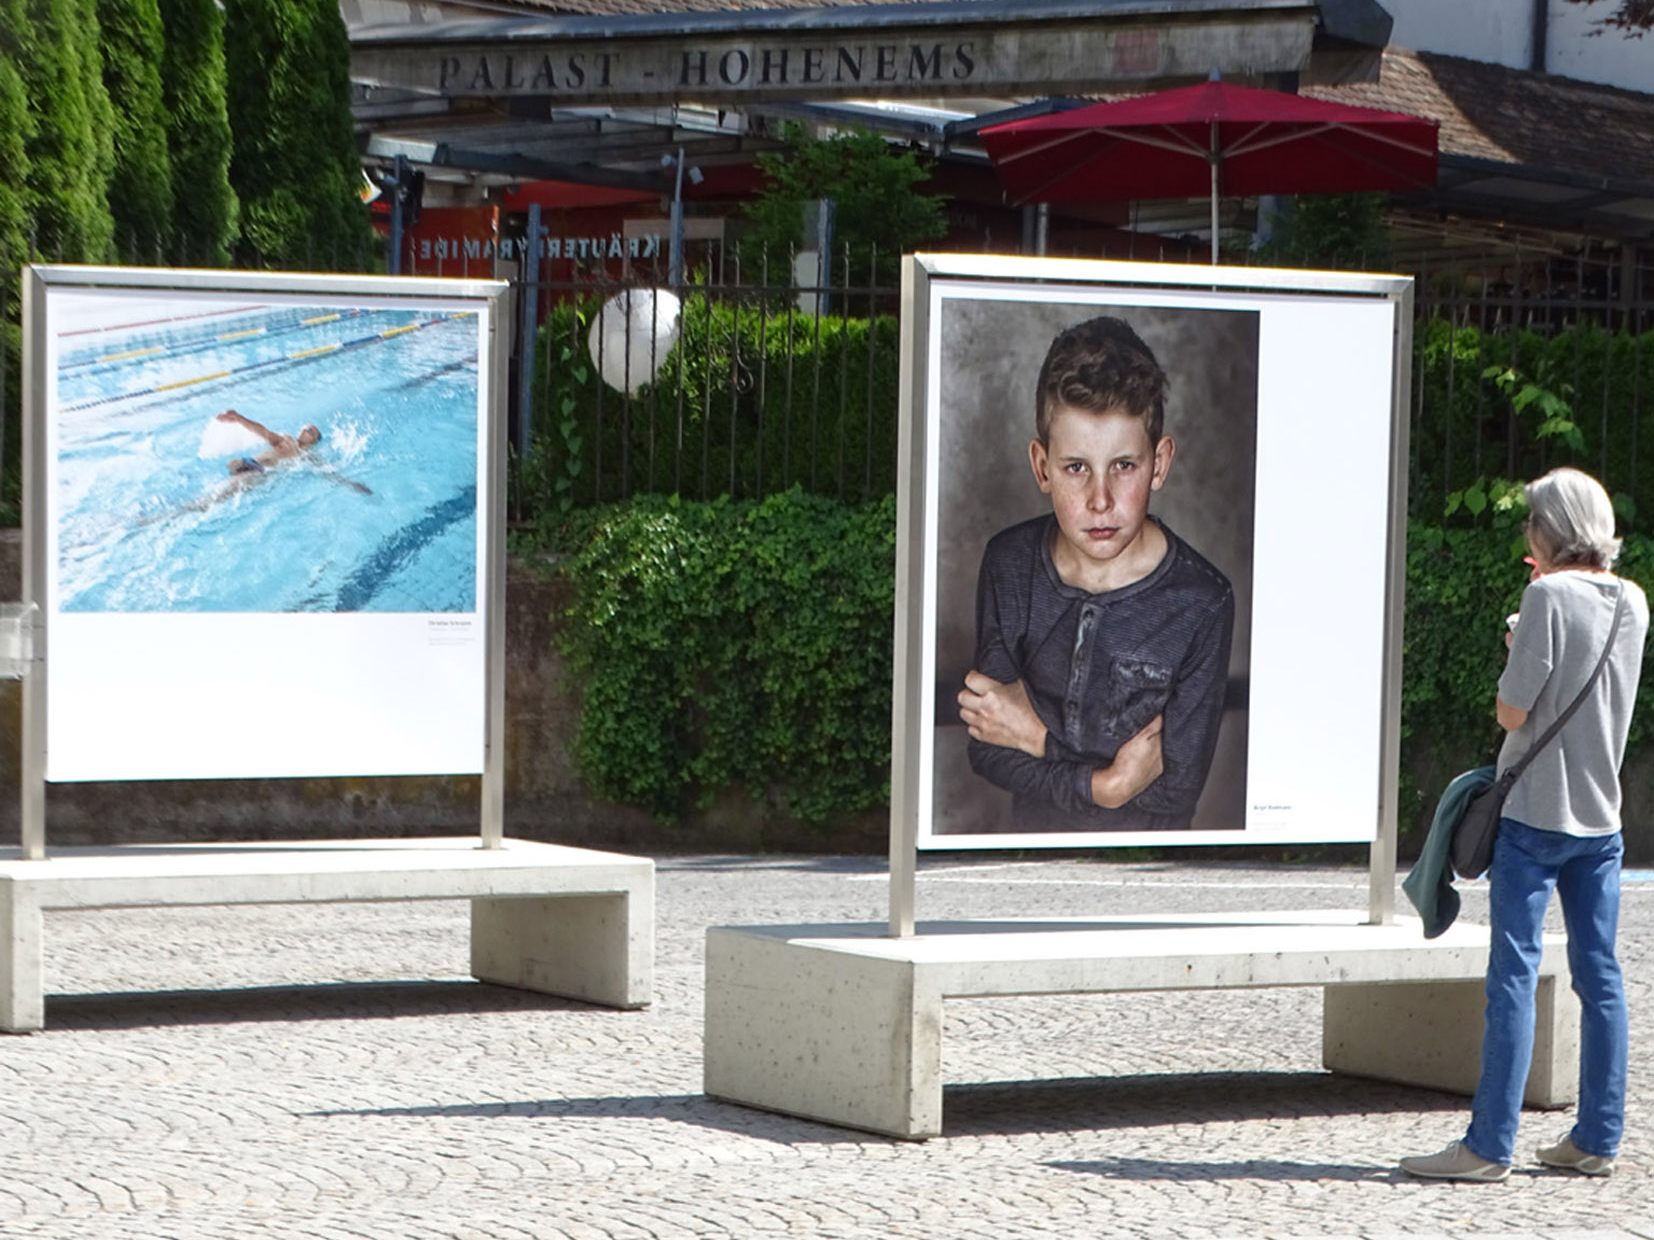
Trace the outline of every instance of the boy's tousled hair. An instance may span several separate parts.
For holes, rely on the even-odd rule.
[[[1098,316],[1065,329],[1054,338],[1039,372],[1036,388],[1036,424],[1039,441],[1047,444],[1053,410],[1060,405],[1099,413],[1119,409],[1142,418],[1152,447],[1162,436],[1167,377],[1151,351],[1129,325],[1115,316]]]

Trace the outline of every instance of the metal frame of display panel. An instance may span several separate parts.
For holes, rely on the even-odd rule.
[[[922,614],[927,601],[925,534],[936,500],[926,462],[937,446],[929,442],[930,371],[924,350],[936,325],[930,323],[933,284],[944,279],[982,283],[1074,285],[1121,291],[1148,290],[1275,295],[1303,294],[1391,302],[1393,323],[1388,467],[1378,731],[1376,822],[1369,853],[1368,917],[1375,924],[1389,923],[1394,915],[1402,657],[1413,282],[1408,276],[950,254],[917,254],[904,260],[901,288],[900,416],[896,550],[893,740],[891,794],[889,935],[900,938],[914,934],[921,783],[926,777],[920,731],[934,726],[934,689],[925,681],[931,628]],[[1230,842],[1267,844],[1271,841],[1238,839]]]
[[[51,651],[46,608],[49,504],[44,485],[47,474],[46,304],[48,289],[117,289],[182,294],[268,295],[278,297],[373,298],[391,304],[438,300],[471,302],[488,309],[488,333],[479,346],[478,370],[489,378],[480,449],[489,494],[481,512],[484,585],[476,599],[483,636],[484,730],[480,807],[480,842],[484,848],[498,848],[503,838],[504,782],[504,624],[505,557],[503,511],[505,491],[504,422],[511,334],[509,283],[500,280],[407,278],[325,274],[46,265],[27,267],[23,284],[24,355],[23,360],[23,611],[32,618],[32,645],[24,677],[20,779],[22,856],[27,860],[46,857],[47,687],[45,670]]]

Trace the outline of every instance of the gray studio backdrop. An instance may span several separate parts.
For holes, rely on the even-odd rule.
[[[1037,489],[1028,464],[1028,443],[1034,435],[1034,384],[1051,339],[1067,326],[1104,313],[1126,320],[1152,350],[1170,379],[1164,431],[1177,442],[1169,481],[1151,500],[1150,510],[1229,577],[1236,594],[1236,615],[1226,708],[1212,770],[1192,828],[1241,830],[1245,824],[1246,703],[1251,635],[1259,316],[1251,311],[1128,306],[1049,299],[1057,293],[1037,289],[1038,301],[946,298],[941,303],[936,668],[935,833],[960,834],[1009,832],[1010,796],[970,771],[955,696],[974,657],[976,580],[984,545],[993,534],[1015,522],[1050,511],[1049,499]]]

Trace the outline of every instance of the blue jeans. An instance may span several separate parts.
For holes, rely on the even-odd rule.
[[[1501,820],[1489,874],[1492,938],[1486,985],[1486,1007],[1481,1072],[1465,1142],[1479,1157],[1508,1165],[1513,1160],[1519,1114],[1533,1049],[1542,926],[1552,887],[1558,891],[1564,915],[1573,988],[1581,1003],[1579,1100],[1572,1140],[1583,1153],[1616,1156],[1623,1129],[1628,1053],[1628,1016],[1622,976],[1615,954],[1623,844],[1620,834],[1583,838],[1534,828],[1509,818]]]

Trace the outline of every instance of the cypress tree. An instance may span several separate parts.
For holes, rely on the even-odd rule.
[[[102,79],[96,0],[26,0],[30,42],[20,63],[34,128],[24,144],[28,162],[27,190],[34,213],[37,251],[50,260],[105,262],[110,256],[113,222],[106,197],[113,163],[112,111]]]
[[[172,180],[172,261],[186,265],[225,266],[231,261],[231,247],[238,234],[239,204],[230,181],[232,139],[227,107],[224,38],[225,15],[216,0],[158,0],[165,41],[161,72]]]
[[[26,188],[29,182],[27,149],[34,132],[34,120],[28,105],[27,91],[20,70],[28,37],[23,0],[0,0],[0,167],[8,171],[0,179],[0,289],[3,293],[1,309],[8,318],[13,313],[18,269],[27,258],[30,209]]]
[[[348,38],[337,0],[236,0],[227,12],[225,44],[229,81],[229,113],[234,142],[230,177],[243,206],[241,260],[251,263],[324,270],[355,268],[367,250],[370,226],[358,194],[361,172],[351,119]]]
[[[34,129],[23,78],[19,70],[28,38],[23,0],[0,0],[0,168],[7,171],[0,178],[0,415],[4,415],[0,431],[0,520],[15,521],[15,512],[8,503],[17,491],[17,465],[20,436],[20,269],[28,257],[30,207],[26,189],[28,178],[27,146]]]
[[[114,112],[114,163],[108,192],[118,251],[126,258],[139,263],[160,261],[171,225],[173,191],[160,71],[164,44],[158,0],[95,0],[102,34],[103,78]]]

